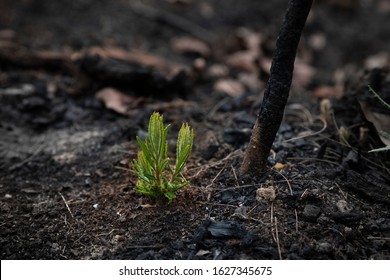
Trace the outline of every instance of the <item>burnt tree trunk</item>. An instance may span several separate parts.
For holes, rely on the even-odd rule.
[[[254,126],[251,137],[241,168],[243,174],[261,175],[266,169],[267,158],[269,154],[277,132],[280,126],[284,113],[284,109],[288,99],[293,72],[296,53],[301,34],[311,7],[313,0],[290,0],[288,8],[276,42],[276,47],[270,72],[270,76],[265,91],[263,101]]]

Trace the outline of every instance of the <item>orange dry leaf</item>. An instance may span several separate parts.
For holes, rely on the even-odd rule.
[[[286,166],[284,164],[277,162],[279,163],[276,163],[274,167],[277,169],[282,169]]]
[[[107,87],[102,89],[96,93],[95,97],[99,100],[103,102],[105,104],[106,108],[116,111],[116,112],[124,115],[128,115],[129,113],[129,109],[134,107],[138,105],[140,101],[140,99],[125,94],[118,90],[114,88]]]
[[[183,37],[181,38],[175,38],[171,40],[171,47],[175,52],[184,53],[194,53],[198,54],[203,57],[209,57],[211,54],[211,50],[209,46],[204,42],[198,39],[194,38],[187,37]]]
[[[214,90],[218,92],[223,92],[228,94],[234,97],[242,94],[245,92],[245,88],[244,87],[241,83],[236,80],[232,79],[219,79],[214,85]]]
[[[342,97],[343,95],[343,91],[342,87],[338,86],[319,86],[313,90],[313,96],[320,99],[325,98],[330,98],[334,97],[338,99]]]
[[[390,132],[390,115],[385,114],[373,111],[369,104],[367,102],[363,101],[359,101],[360,105],[361,108],[364,114],[365,118],[373,124],[378,132],[382,131],[389,132]],[[381,140],[386,146],[390,146],[390,140],[380,135],[379,135]]]
[[[128,50],[116,47],[109,47],[105,48],[95,47],[90,48],[87,53],[92,55],[96,54],[104,58],[110,58],[127,61],[131,63],[139,64],[145,67],[155,68],[160,71],[164,74],[169,78],[174,76],[178,74],[182,70],[188,68],[184,66],[167,60],[161,57],[151,54],[147,53],[137,50]]]

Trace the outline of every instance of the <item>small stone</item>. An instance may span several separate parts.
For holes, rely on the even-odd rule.
[[[240,224],[234,221],[213,221],[208,225],[207,229],[211,235],[215,238],[241,238],[245,235],[245,231],[241,226]]]
[[[320,216],[321,212],[321,208],[317,206],[309,204],[305,206],[303,213],[303,215],[306,219],[310,221],[314,221]]]

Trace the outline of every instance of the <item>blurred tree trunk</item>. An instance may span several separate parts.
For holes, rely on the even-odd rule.
[[[294,63],[299,40],[312,4],[313,0],[290,0],[289,5],[276,42],[276,49],[274,54],[268,82],[266,87],[262,105],[257,117],[241,168],[241,173],[246,174],[261,175],[266,169],[267,159],[269,154],[277,132],[280,126],[289,94],[294,67]]]

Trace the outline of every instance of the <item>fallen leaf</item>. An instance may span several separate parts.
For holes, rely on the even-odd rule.
[[[377,112],[373,111],[370,105],[365,101],[359,101],[361,108],[366,119],[372,123],[375,127],[378,132],[382,131],[389,132],[390,132],[390,115]],[[390,139],[388,139],[380,134],[379,135],[379,136],[381,140],[386,146],[390,146]]]
[[[252,73],[258,72],[258,62],[262,56],[261,45],[263,41],[263,35],[257,32],[255,32],[246,28],[241,28],[236,31],[236,36],[242,46],[242,49],[233,53],[229,55],[225,58],[226,64],[230,67]]]
[[[181,53],[195,53],[203,57],[209,57],[211,54],[211,50],[209,46],[204,42],[198,39],[189,37],[184,37],[180,38],[176,38],[172,39],[170,44],[172,49],[176,52]]]
[[[338,99],[342,97],[343,95],[343,91],[342,87],[338,86],[319,86],[313,90],[313,96],[319,99],[327,98],[331,98],[333,97]]]
[[[118,90],[113,88],[108,87],[100,90],[95,94],[96,98],[101,101],[105,104],[106,108],[116,111],[116,112],[124,115],[128,115],[130,108],[134,108],[142,101],[140,98],[136,98],[125,94]]]
[[[238,81],[233,79],[227,78],[225,79],[221,79],[217,81],[214,85],[214,90],[218,92],[223,92],[228,94],[234,97],[242,95],[245,91],[245,89],[243,85]]]
[[[249,90],[254,93],[257,93],[261,91],[264,87],[264,83],[261,81],[256,73],[240,73],[238,76],[238,80]]]
[[[273,166],[277,169],[282,169],[286,166],[284,164],[277,162],[279,163],[277,163]]]
[[[229,69],[226,65],[218,64],[213,64],[208,68],[207,73],[210,76],[214,78],[218,78],[227,77],[229,74]]]
[[[151,54],[137,50],[127,50],[122,48],[114,47],[100,48],[102,47],[93,47],[86,51],[90,55],[98,55],[104,58],[110,58],[127,61],[128,62],[143,65],[141,66],[147,67],[154,68],[158,70],[169,78],[173,77],[183,70],[188,70],[188,67],[180,64],[169,61],[161,57]],[[78,54],[78,56],[83,56],[86,54]]]
[[[294,70],[294,74],[293,81],[292,82],[294,87],[301,88],[305,88],[312,80],[316,72],[315,68],[306,63],[299,59],[295,60]]]
[[[251,51],[241,51],[235,53],[231,55],[226,58],[226,63],[229,67],[241,70],[252,73],[256,72],[258,68],[256,64],[258,64],[256,62],[258,59],[258,54]]]
[[[364,64],[366,69],[384,68],[389,65],[390,65],[390,57],[388,53],[386,52],[381,52],[374,55],[370,56],[365,60]]]

